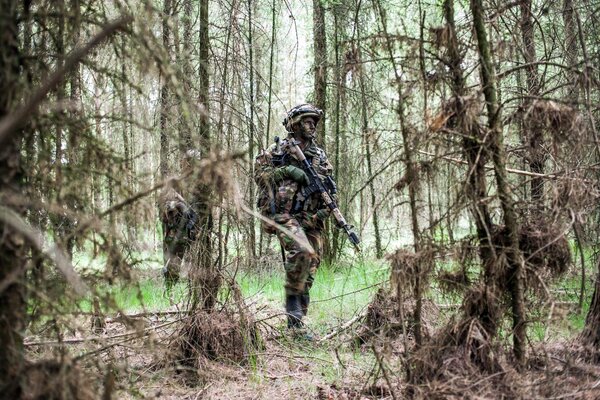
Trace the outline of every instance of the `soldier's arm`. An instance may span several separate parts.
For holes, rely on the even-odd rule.
[[[270,161],[270,156],[264,151],[255,158],[254,173],[253,178],[258,185],[268,183],[273,172],[273,168]]]
[[[308,178],[304,172],[299,168],[286,164],[281,166],[281,159],[279,162],[275,162],[274,157],[280,156],[281,153],[273,154],[276,150],[276,145],[274,144],[264,151],[256,158],[254,178],[257,184],[270,185],[274,183],[280,182],[285,179],[291,179],[300,183],[304,182],[307,183]]]

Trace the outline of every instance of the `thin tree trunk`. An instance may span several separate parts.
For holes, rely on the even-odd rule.
[[[250,96],[249,102],[250,114],[248,123],[249,127],[249,150],[250,160],[254,160],[255,154],[254,113],[255,109],[254,86],[254,63],[253,24],[252,14],[253,2],[252,0],[248,0],[248,36],[249,58],[249,74]],[[255,219],[251,218],[249,221],[249,234],[248,248],[250,259],[252,261],[256,259],[256,246],[255,223]],[[249,191],[252,207],[254,210],[255,201],[254,203],[256,189],[254,179],[249,179]],[[254,164],[253,161],[250,165],[250,176],[254,176]]]
[[[127,76],[125,56],[125,37],[121,37],[121,87],[119,88],[122,113],[123,117],[121,126],[122,132],[123,150],[125,174],[125,184],[127,195],[131,194],[134,190],[132,186],[133,172],[131,168],[132,158],[132,149],[133,142],[130,140],[129,133],[131,121],[127,117],[129,113],[128,107],[127,84]],[[135,222],[134,212],[127,212],[124,216],[125,227],[129,243],[135,243],[135,238],[134,228]]]
[[[192,63],[192,46],[191,42],[192,38],[192,0],[185,0],[183,6],[183,13],[182,17],[183,27],[183,40],[182,51],[180,55],[182,62],[182,68],[183,74],[182,79],[183,91],[184,97],[180,100],[183,102],[188,99],[192,90],[192,86],[191,82],[193,74]],[[179,138],[179,142],[178,146],[181,159],[185,158],[187,150],[193,148],[191,126],[186,122],[187,116],[185,115],[186,109],[182,106],[180,109]]]
[[[201,184],[194,187],[191,204],[198,215],[198,234],[195,257],[193,261],[192,282],[192,309],[200,308],[206,310],[212,310],[215,306],[220,285],[220,276],[213,263],[213,255],[212,244],[214,195],[213,190],[207,185]],[[199,4],[199,68],[199,100],[203,111],[199,123],[199,140],[202,154],[206,154],[210,149],[210,137],[208,111],[209,87],[208,64],[209,47],[208,26],[208,0],[201,0]]]
[[[208,149],[209,133],[209,79],[208,60],[209,56],[208,15],[208,0],[200,0],[199,5],[199,93],[199,101],[201,108],[201,114],[199,124],[199,136],[202,148]]]
[[[168,130],[169,114],[169,94],[168,81],[169,77],[162,73],[161,82],[160,107],[160,171],[162,180],[166,179],[169,173],[169,134]],[[163,46],[167,54],[167,58],[170,59],[170,32],[169,19],[171,15],[171,0],[164,0],[163,6],[162,39]]]
[[[314,92],[315,106],[326,111],[327,55],[325,21],[325,10],[321,0],[313,0],[313,25],[314,47]],[[326,149],[326,119],[323,115],[317,127],[317,137],[323,148]]]
[[[340,32],[343,28],[338,14],[338,10],[333,9],[334,25],[334,29],[335,69],[336,94],[335,99],[335,115],[334,148],[333,169],[337,172],[338,184],[340,184],[339,177],[342,176],[340,168],[340,150],[341,101],[342,95],[344,70],[340,58],[340,53],[345,54],[345,47],[340,41]],[[334,229],[331,236],[331,263],[337,259],[340,245],[340,230]]]
[[[395,76],[395,82],[398,93],[398,104],[397,113],[399,121],[405,160],[406,172],[409,182],[408,189],[411,225],[413,236],[413,242],[415,253],[421,252],[421,235],[418,220],[417,195],[417,182],[418,180],[416,164],[411,141],[405,120],[404,97],[404,92],[402,82],[402,78],[399,74],[399,69],[393,54],[393,46],[387,30],[387,21],[379,0],[374,0],[376,10],[379,14],[386,43],[386,48]],[[418,349],[422,344],[423,340],[421,329],[422,321],[422,285],[421,276],[422,266],[417,263],[415,274],[415,294],[414,327],[415,341]]]
[[[479,254],[482,265],[486,290],[490,293],[497,295],[497,289],[496,254],[491,244],[492,220],[485,200],[487,196],[487,188],[485,164],[487,157],[487,151],[484,147],[485,139],[485,133],[478,123],[468,117],[472,112],[468,110],[464,100],[466,94],[464,77],[462,67],[462,58],[459,52],[458,40],[454,18],[454,0],[444,0],[444,15],[449,29],[448,64],[452,79],[452,90],[454,98],[456,119],[449,120],[449,127],[467,133],[461,142],[468,164],[468,173],[466,190],[474,220],[479,244]],[[478,311],[478,315],[469,315],[478,318],[491,339],[496,336],[499,323],[496,316],[489,309],[492,305],[485,304],[484,308]]]
[[[571,68],[570,77],[569,76],[571,84],[569,86],[568,84],[567,97],[575,106],[578,102],[579,98],[579,75],[576,69],[578,62],[579,51],[577,37],[577,25],[574,14],[574,0],[564,0],[563,5],[563,15],[565,38],[565,53],[567,60],[567,65]]]
[[[276,9],[277,0],[273,0],[271,10],[271,15],[272,19],[270,48],[269,63],[269,81],[268,86],[267,109],[267,118],[265,131],[263,137],[265,138],[264,142],[260,141],[260,145],[263,149],[267,147],[266,143],[270,140],[271,111],[273,89],[272,89],[274,70],[275,43],[277,30],[276,19],[277,14]],[[263,252],[264,230],[260,228],[258,248],[259,247],[258,255],[262,258]]]
[[[526,332],[523,279],[523,260],[519,250],[518,235],[518,223],[508,184],[506,165],[499,105],[498,107],[494,68],[492,63],[490,49],[486,31],[483,11],[482,0],[471,0],[471,9],[473,17],[481,66],[482,84],[487,107],[488,119],[488,127],[490,131],[490,152],[492,157],[498,195],[502,210],[508,247],[505,251],[510,272],[508,285],[511,295],[511,303],[513,322],[513,349],[517,365],[523,368],[526,354]]]
[[[63,149],[65,131],[66,113],[62,110],[57,111],[55,127],[56,131],[55,140],[54,167],[54,182],[53,187],[56,203],[62,206],[64,202],[63,181],[63,163],[65,156]],[[57,69],[62,67],[66,53],[65,38],[65,15],[66,11],[65,7],[64,0],[55,1],[57,17],[56,51]],[[67,217],[60,212],[51,213],[53,222],[54,236],[55,240],[60,243],[67,234],[69,223]],[[56,99],[59,104],[64,104],[66,97],[66,83],[68,82],[64,81],[56,86]],[[67,254],[72,258],[72,253]]]
[[[3,287],[0,294],[0,390],[5,398],[20,398],[22,394],[22,370],[25,362],[23,343],[26,318],[26,291],[24,283],[26,259],[22,236],[7,224],[0,222],[0,281]],[[0,48],[0,120],[11,113],[12,106],[18,97],[19,65],[17,1],[7,0],[0,0],[0,36],[2,44]],[[0,203],[23,215],[24,211],[22,206],[10,205],[9,197],[20,194],[22,179],[20,171],[20,152],[21,135],[15,135],[5,146],[0,146]]]
[[[524,60],[527,66],[526,70],[527,92],[523,106],[525,110],[530,109],[532,102],[532,98],[537,97],[540,92],[540,83],[537,71],[534,32],[532,9],[532,0],[521,0],[520,6],[521,12],[521,30],[523,45]],[[543,142],[543,133],[540,127],[525,121],[524,127],[526,131],[522,133],[528,138],[529,166],[532,173],[544,174],[545,154],[542,146]],[[532,209],[538,213],[543,208],[544,190],[544,178],[535,176],[531,178],[531,193]]]
[[[325,14],[325,9],[321,0],[313,0],[313,33],[314,55],[314,105],[325,112],[317,126],[316,133],[317,140],[323,149],[327,150],[326,125],[326,121],[327,109],[326,105],[327,83],[327,54],[326,37]],[[323,260],[327,263],[331,263],[334,257],[332,250],[332,244],[330,240],[331,234],[331,225],[328,220],[325,225],[325,229],[323,233]]]
[[[365,151],[366,163],[369,180],[369,190],[372,213],[372,218],[375,240],[376,257],[380,259],[383,255],[383,251],[379,226],[379,220],[377,208],[376,193],[374,183],[374,179],[370,179],[373,175],[372,164],[372,159],[370,139],[371,131],[370,133],[368,122],[368,108],[365,85],[365,64],[360,65],[359,81],[361,100],[361,127]],[[360,27],[357,27],[357,36],[360,47],[360,35],[361,31]],[[359,60],[362,60],[362,56],[359,53]]]
[[[71,114],[72,123],[69,127],[68,144],[67,148],[69,166],[80,165],[79,154],[79,142],[83,134],[83,120],[82,111],[83,107],[81,99],[81,69],[78,64],[70,75],[70,100],[73,105],[73,110]],[[73,14],[73,23],[70,24],[71,33],[70,38],[71,43],[74,47],[79,45],[81,24],[80,5],[80,0],[70,0],[70,10]],[[75,225],[69,219],[69,234],[67,234],[68,239],[66,245],[68,255],[72,256],[74,252],[75,241],[75,237],[70,234]],[[69,193],[66,202],[69,209],[73,210],[81,207],[76,204],[77,198],[76,193]]]
[[[598,273],[597,273],[594,287],[594,291],[583,331],[580,335],[580,339],[585,346],[591,346],[596,352],[600,347],[600,261],[598,264]]]

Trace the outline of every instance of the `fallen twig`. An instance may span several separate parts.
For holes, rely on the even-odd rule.
[[[369,286],[350,292],[345,293],[325,299],[317,300],[313,300],[312,303],[326,302],[329,301],[346,296],[364,291],[383,284],[387,282],[388,282],[387,278],[386,280],[378,282]]]
[[[360,314],[358,314],[346,322],[337,329],[331,332],[325,336],[320,339],[319,342],[322,342],[330,339],[336,336],[342,332],[346,330],[362,318],[366,316],[367,312],[367,311],[366,307]]]
[[[41,341],[35,342],[29,341],[25,341],[24,346],[28,347],[35,346],[56,345],[71,344],[75,344],[87,342],[99,342],[99,341],[116,339],[136,335],[140,338],[151,332],[181,321],[186,318],[181,318],[176,320],[167,322],[156,326],[151,326],[142,330],[135,330],[105,337],[101,336],[94,336],[82,338],[69,338],[58,341]]]

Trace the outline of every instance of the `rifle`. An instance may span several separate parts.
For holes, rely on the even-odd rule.
[[[360,240],[357,234],[353,231],[353,227],[347,223],[336,203],[330,195],[335,194],[335,184],[331,178],[327,176],[329,189],[327,188],[311,165],[298,145],[298,142],[291,137],[288,142],[288,146],[290,150],[290,154],[296,158],[301,164],[303,169],[308,176],[310,181],[309,185],[303,188],[301,192],[304,198],[308,198],[312,193],[319,193],[327,207],[330,209],[336,220],[337,226],[345,231],[354,247],[356,251],[360,252],[359,244]]]

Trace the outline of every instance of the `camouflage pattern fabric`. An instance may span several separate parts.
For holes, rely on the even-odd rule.
[[[186,202],[177,192],[171,188],[161,194],[160,200],[161,218],[163,233],[163,275],[168,289],[179,280],[184,255],[191,242],[188,233],[187,220],[190,213],[190,209]]]
[[[324,221],[317,217],[317,212],[325,207],[320,195],[316,194],[305,200],[301,209],[294,212],[294,206],[300,186],[297,182],[285,178],[277,182],[273,176],[276,169],[288,165],[300,167],[300,163],[291,156],[282,155],[279,148],[284,148],[288,139],[284,139],[279,147],[274,144],[257,156],[255,164],[255,180],[259,187],[258,207],[262,214],[289,231],[295,240],[287,234],[263,222],[263,229],[268,233],[277,235],[284,251],[286,278],[285,289],[287,295],[297,295],[308,294],[321,260],[322,248],[322,232],[324,228]],[[312,143],[303,151],[317,173],[322,177],[332,174],[332,167],[322,149]],[[274,165],[274,160],[284,160],[280,165]],[[313,249],[308,248],[299,243],[309,243]]]
[[[322,236],[320,231],[310,230],[304,231],[297,219],[291,218],[281,225],[290,232],[292,236],[278,230],[277,235],[284,250],[285,258],[285,263],[284,265],[286,274],[285,289],[287,295],[295,295],[308,294],[311,287],[314,281],[314,277],[320,264],[322,247]]]

